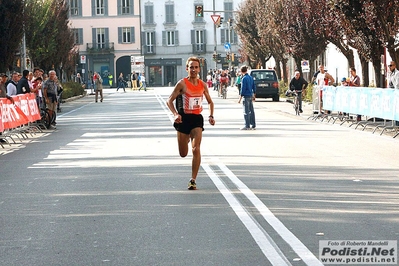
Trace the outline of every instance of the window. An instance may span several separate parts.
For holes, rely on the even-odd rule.
[[[228,43],[234,44],[238,44],[238,36],[233,29],[226,28],[228,29],[222,29],[221,32],[221,43],[230,42]]]
[[[155,32],[145,32],[145,39],[146,53],[155,53]]]
[[[128,0],[122,0],[122,14],[130,14],[130,1]]]
[[[228,21],[228,20],[233,18],[233,3],[231,2],[225,2],[224,5],[224,10],[227,11],[231,11],[229,12],[225,12],[224,19],[224,21]]]
[[[134,33],[134,27],[119,27],[118,30],[118,42],[121,43],[133,43],[135,42]]]
[[[163,31],[162,34],[162,38],[163,38],[162,42],[163,46],[177,46],[179,44],[178,39],[178,31]]]
[[[80,11],[81,4],[81,0],[70,0],[69,3],[70,15],[73,16],[80,16],[81,12]]]
[[[121,15],[130,15],[134,13],[133,7],[133,0],[118,0],[118,14]]]
[[[167,31],[166,33],[167,37],[167,40],[166,45],[169,46],[174,46],[175,44],[175,31]]]
[[[105,13],[105,9],[104,0],[95,0],[95,14],[98,15],[104,15]]]
[[[154,24],[154,9],[153,5],[145,5],[144,11],[145,13],[145,18],[144,16],[145,22],[145,24]]]
[[[74,44],[78,45],[82,45],[83,43],[83,29],[81,28],[77,28],[79,29],[72,29],[73,34],[74,38]]]
[[[105,39],[105,28],[97,28],[96,31],[96,41],[97,47],[98,49],[102,49],[105,48],[106,44]]]
[[[174,4],[166,4],[165,7],[165,23],[169,24],[174,23],[175,23],[174,14]]]
[[[193,48],[193,53],[197,53],[206,52],[206,39],[205,41],[206,35],[204,30],[192,30],[191,32],[191,36]]]

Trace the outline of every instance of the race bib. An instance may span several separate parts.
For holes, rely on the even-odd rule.
[[[202,106],[202,97],[190,97],[188,100],[189,106],[188,106],[190,110],[200,109]]]

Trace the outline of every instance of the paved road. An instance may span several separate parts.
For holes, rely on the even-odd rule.
[[[65,104],[59,117],[56,131],[37,135],[19,145],[15,145],[0,157],[2,168],[0,180],[0,265],[318,265],[319,240],[397,240],[399,235],[399,165],[397,161],[399,141],[389,136],[381,136],[347,127],[312,121],[292,115],[293,109],[288,103],[260,100],[255,103],[257,131],[239,131],[243,124],[241,106],[236,101],[236,92],[230,89],[227,100],[217,98],[214,91],[216,126],[206,125],[202,147],[203,158],[197,184],[198,191],[187,191],[186,186],[190,175],[191,155],[183,159],[178,156],[175,130],[171,125],[171,118],[164,103],[171,90],[167,88],[156,88],[145,92],[118,92],[108,89],[103,103],[94,103],[94,97],[90,96]],[[306,106],[305,114],[311,113],[311,106]]]

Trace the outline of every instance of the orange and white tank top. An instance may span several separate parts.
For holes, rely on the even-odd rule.
[[[201,113],[203,108],[202,106],[204,87],[201,81],[199,79],[197,86],[196,86],[190,82],[187,78],[183,79],[186,85],[186,91],[182,96],[184,113],[187,114],[199,114]]]

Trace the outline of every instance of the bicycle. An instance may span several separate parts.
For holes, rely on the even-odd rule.
[[[292,100],[294,111],[295,109],[295,114],[299,116],[301,112],[300,108],[299,99],[299,92],[301,91],[291,90],[287,90],[286,95],[288,97],[293,97],[293,102]]]
[[[221,95],[223,99],[226,99],[227,97],[227,83],[222,83],[221,86],[222,86],[221,91]]]
[[[294,101],[293,99],[294,107],[293,105],[296,115],[300,116],[298,115],[300,115],[300,110],[299,97],[299,93],[297,91],[293,91]]]
[[[40,108],[40,111],[41,119],[39,124],[45,128],[46,129],[50,129],[52,124],[54,124],[56,119],[56,112],[53,112],[53,115],[50,115],[49,109],[47,108],[45,104]]]

